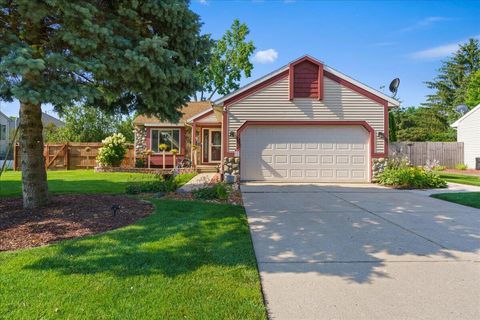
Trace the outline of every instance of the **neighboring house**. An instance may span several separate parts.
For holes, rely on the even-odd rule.
[[[48,126],[63,127],[65,126],[65,123],[62,121],[46,113],[42,112],[42,123],[44,128]]]
[[[400,106],[398,101],[351,78],[325,65],[312,57],[305,56],[213,102],[191,102],[182,110],[185,114],[178,124],[163,123],[154,118],[137,117],[134,122],[136,129],[136,156],[140,157],[144,149],[151,149],[155,152],[151,159],[151,164],[159,167],[162,163],[161,153],[157,153],[158,143],[166,142],[170,147],[179,149],[182,156],[190,157],[196,152],[196,165],[221,165],[223,173],[238,175],[245,181],[351,182],[367,182],[372,180],[372,163],[386,157],[388,153],[388,108]],[[166,164],[171,165],[171,157],[167,157]]]
[[[12,141],[15,130],[18,126],[19,122],[19,119],[15,117],[9,117],[0,111],[0,156],[3,156],[5,154],[8,144]],[[48,126],[52,126],[61,127],[65,126],[64,122],[54,117],[42,112],[42,122],[44,127]]]
[[[5,155],[8,145],[13,137],[11,137],[16,127],[17,122],[15,117],[13,118],[9,117],[0,111],[0,160]]]
[[[479,104],[451,125],[452,127],[457,128],[457,142],[464,142],[464,161],[466,165],[470,168],[480,170],[480,164],[477,164],[477,158],[480,158],[480,104]]]

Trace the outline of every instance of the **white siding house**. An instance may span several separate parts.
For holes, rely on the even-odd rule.
[[[373,180],[373,162],[380,162],[388,156],[388,113],[390,108],[400,106],[398,101],[359,82],[309,56],[304,56],[221,98],[214,102],[215,107],[221,107],[223,111],[223,145],[224,161],[230,162],[223,166],[224,173],[239,175],[242,181],[338,182],[367,182]]]
[[[0,157],[5,154],[10,139],[9,135],[12,130],[12,128],[15,128],[15,123],[16,123],[14,119],[11,119],[6,115],[0,111]]]
[[[480,104],[479,104],[454,123],[453,122],[452,127],[457,128],[457,142],[464,142],[464,160],[466,165],[471,169],[480,169],[480,168],[476,168],[476,158],[480,158]]]

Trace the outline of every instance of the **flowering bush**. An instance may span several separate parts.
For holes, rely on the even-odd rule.
[[[379,176],[378,181],[380,184],[390,186],[401,189],[412,189],[435,188],[445,188],[447,185],[445,181],[432,171],[425,171],[425,169],[420,167],[406,166],[394,168],[388,168]]]
[[[102,146],[99,150],[97,157],[97,162],[102,166],[119,166],[122,162],[125,156],[126,150],[126,139],[120,132],[106,138],[102,142]]]
[[[440,166],[440,162],[439,161],[434,159],[435,160],[427,160],[425,166],[423,167],[426,172],[431,171],[435,169]]]

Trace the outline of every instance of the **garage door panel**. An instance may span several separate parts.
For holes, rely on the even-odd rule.
[[[349,181],[368,181],[369,174],[368,159],[369,134],[362,126],[310,126],[304,127],[264,126],[252,126],[245,130],[241,138],[242,145],[241,156],[241,180],[280,181],[301,181],[305,180],[322,182]]]

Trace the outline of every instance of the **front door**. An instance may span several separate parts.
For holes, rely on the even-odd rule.
[[[203,136],[202,153],[203,162],[213,163],[217,162],[221,162],[221,129],[210,129],[204,128],[202,136]]]

